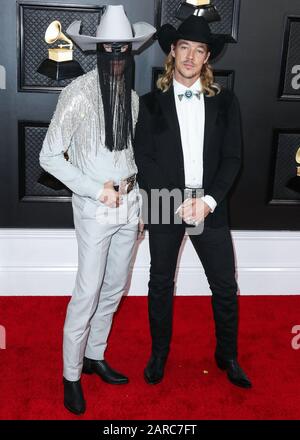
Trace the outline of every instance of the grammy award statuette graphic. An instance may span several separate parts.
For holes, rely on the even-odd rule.
[[[54,48],[48,48],[48,58],[41,63],[37,71],[42,74],[54,80],[58,81],[79,76],[85,72],[77,61],[73,60],[73,43],[62,31],[61,23],[57,20],[54,20],[48,27],[45,34],[45,40],[47,44],[53,44],[60,41],[65,42],[59,44]]]

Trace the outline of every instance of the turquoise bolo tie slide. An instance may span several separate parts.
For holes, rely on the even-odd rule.
[[[184,97],[189,100],[194,96],[196,96],[200,101],[200,92],[193,93],[191,90],[186,90],[184,94],[178,94],[178,97],[180,101],[184,98],[182,97]]]

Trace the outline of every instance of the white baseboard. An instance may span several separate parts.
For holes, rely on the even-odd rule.
[[[74,230],[14,229],[0,229],[0,295],[71,295],[77,268],[77,246]],[[237,274],[241,295],[295,295],[300,294],[300,260],[299,256],[300,240],[300,232],[280,231],[232,231],[236,256]],[[191,243],[187,237],[184,244],[178,264],[176,290],[177,295],[206,295],[210,293],[204,273]],[[147,294],[147,289],[150,260],[147,233],[145,238],[138,246],[130,283],[129,294],[142,296]]]

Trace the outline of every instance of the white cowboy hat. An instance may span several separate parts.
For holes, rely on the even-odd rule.
[[[91,50],[91,51],[96,50],[97,43],[110,43],[117,42],[132,43],[132,50],[138,50],[146,41],[152,37],[156,30],[153,26],[145,22],[138,22],[132,25],[132,27],[125,13],[123,5],[108,5],[101,19],[96,32],[96,37],[85,35],[80,35],[79,30],[80,32],[81,21],[75,21],[70,25],[66,31],[72,40],[84,51]]]

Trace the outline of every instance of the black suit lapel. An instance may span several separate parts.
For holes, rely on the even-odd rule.
[[[211,133],[215,124],[216,119],[218,111],[218,106],[216,97],[209,97],[204,94],[205,110],[205,120],[204,135],[203,158],[203,184],[205,184],[205,177],[207,170],[207,166],[210,166],[207,163],[207,155],[209,147],[209,144]]]
[[[181,136],[179,123],[176,108],[173,86],[171,86],[167,92],[158,94],[158,98],[160,103],[163,116],[166,120],[168,124],[168,128],[170,140],[170,145],[172,149],[171,153],[176,154],[176,160],[178,168],[178,174],[181,188],[185,186],[184,163],[183,153],[181,141]],[[172,160],[171,156],[169,160]]]

